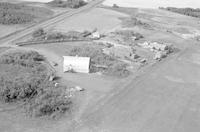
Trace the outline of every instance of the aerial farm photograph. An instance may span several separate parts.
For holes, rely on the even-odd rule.
[[[0,132],[200,132],[200,0],[0,0]]]

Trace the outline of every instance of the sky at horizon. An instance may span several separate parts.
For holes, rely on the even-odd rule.
[[[200,0],[107,0],[103,3],[106,5],[113,5],[115,3],[119,5],[120,6],[129,7],[133,7],[150,8],[167,7],[171,6],[174,7],[185,7],[200,8]],[[48,2],[52,0],[18,0],[21,1],[27,1],[44,2]]]

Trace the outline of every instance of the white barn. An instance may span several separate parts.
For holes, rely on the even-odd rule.
[[[63,68],[64,72],[67,72],[72,71],[80,73],[89,73],[90,65],[90,59],[89,57],[85,57],[71,56],[63,56],[64,60],[63,64]]]

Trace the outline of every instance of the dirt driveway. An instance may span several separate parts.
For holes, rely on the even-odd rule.
[[[85,121],[83,125],[80,129],[75,131],[86,132],[90,131],[93,132],[123,132],[121,131],[130,132],[198,132],[200,129],[200,82],[199,80],[200,76],[200,46],[192,44],[182,52],[163,62],[158,65],[156,65],[149,71],[140,77],[135,80],[122,90],[112,93],[113,96],[108,99],[104,99],[104,103],[100,106],[97,105],[95,110],[84,117]]]
[[[73,132],[200,132],[200,81],[200,45],[196,41],[190,40],[185,40],[173,35],[173,34],[163,36],[162,34],[157,34],[149,36],[150,39],[159,39],[160,37],[174,43],[180,50],[180,52],[153,66],[144,74],[138,77],[126,86],[117,91],[113,91],[97,105],[93,106],[93,108],[82,116],[82,122],[77,125],[75,129],[73,129]],[[187,22],[189,18],[183,16],[183,21]],[[175,21],[176,19],[175,15],[172,20]],[[191,26],[196,27],[192,24],[187,24]],[[191,23],[196,21],[191,20]],[[175,27],[176,25],[171,24]]]

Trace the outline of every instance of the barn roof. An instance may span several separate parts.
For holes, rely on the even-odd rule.
[[[64,72],[68,71],[69,67],[69,66],[76,72],[85,73],[89,73],[90,62],[90,58],[89,57],[85,57],[71,56],[64,56],[63,55],[64,59],[63,67],[64,65],[63,69],[64,67]]]

